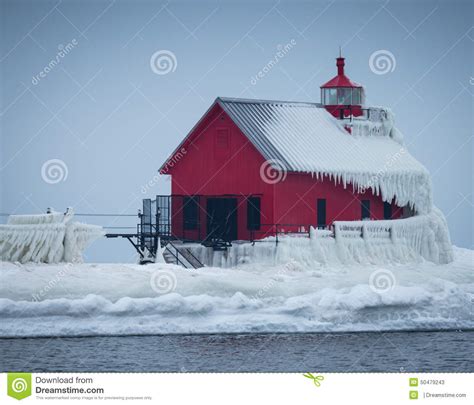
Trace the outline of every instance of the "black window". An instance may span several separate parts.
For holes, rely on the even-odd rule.
[[[392,219],[392,207],[391,203],[387,202],[384,202],[384,219]]]
[[[261,201],[260,197],[249,197],[247,200],[247,230],[259,230],[261,225]]]
[[[198,228],[198,198],[194,196],[195,197],[184,197],[183,203],[184,207],[183,206],[184,220],[184,230],[194,230]]]
[[[317,227],[322,227],[320,228],[326,227],[327,223],[326,222],[326,199],[318,199],[317,202]]]
[[[370,200],[362,200],[361,203],[361,219],[370,219]]]

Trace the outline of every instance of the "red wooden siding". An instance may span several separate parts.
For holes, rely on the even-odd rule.
[[[316,225],[316,209],[317,199],[326,199],[326,217],[328,225],[337,220],[342,221],[361,220],[361,200],[370,200],[370,207],[371,219],[377,220],[384,219],[384,204],[381,198],[368,191],[358,194],[353,194],[351,184],[345,190],[343,185],[334,183],[326,178],[317,180],[309,174],[295,173],[289,173],[284,181],[276,184],[275,191],[275,219],[276,223]],[[402,210],[392,204],[392,218],[400,218]]]
[[[309,174],[299,173],[288,173],[285,180],[273,185],[265,183],[260,176],[260,169],[266,160],[217,103],[216,103],[192,132],[180,149],[180,156],[175,158],[174,164],[166,169],[166,174],[172,174],[171,190],[173,195],[199,195],[201,208],[199,211],[200,229],[183,231],[182,199],[174,199],[172,205],[172,231],[179,238],[202,240],[207,234],[206,196],[214,196],[235,195],[239,196],[237,213],[238,239],[245,240],[250,239],[250,233],[247,229],[247,204],[244,196],[257,195],[261,197],[261,224],[292,224],[304,226],[308,231],[308,225],[317,225],[316,203],[318,198],[326,200],[326,219],[329,224],[336,220],[361,220],[361,200],[369,200],[371,219],[384,219],[384,204],[381,198],[368,191],[362,194],[354,195],[350,184],[346,189],[340,184],[336,185],[330,180],[317,180]],[[392,205],[393,218],[400,218],[403,210]],[[297,230],[297,228],[284,225],[285,230]]]
[[[262,223],[274,223],[273,212],[273,185],[266,184],[260,177],[260,167],[265,161],[263,157],[217,103],[193,131],[183,146],[186,152],[179,162],[169,169],[168,174],[172,175],[171,191],[173,195],[201,195],[214,196],[232,194],[239,196],[237,213],[238,229],[238,238],[247,241],[250,237],[250,233],[247,229],[247,205],[244,197],[251,194],[260,195],[261,199]],[[177,215],[181,210],[177,201],[173,210],[172,228],[177,236],[182,232],[182,215]],[[207,222],[204,215],[201,224],[205,228]],[[205,211],[206,203],[203,198],[201,205]],[[205,235],[205,229],[200,231]],[[186,235],[192,233],[187,230]]]

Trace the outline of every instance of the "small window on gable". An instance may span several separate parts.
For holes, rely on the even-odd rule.
[[[216,147],[219,149],[227,149],[229,146],[229,130],[227,129],[219,129],[217,130],[216,139]]]

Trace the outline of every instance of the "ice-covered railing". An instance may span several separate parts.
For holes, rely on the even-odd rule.
[[[351,134],[357,136],[383,136],[390,137],[398,143],[403,144],[403,136],[394,125],[394,115],[390,109],[386,107],[371,107],[366,109],[364,114],[362,116],[358,117],[351,116],[350,121],[345,125],[351,129]]]
[[[394,220],[364,221],[334,221],[334,235],[336,242],[342,244],[361,237],[368,245],[373,244],[375,248],[377,243],[384,240],[389,241],[394,244],[401,244],[407,246],[415,252],[427,260],[437,263],[450,263],[453,259],[453,253],[446,221],[443,214],[435,206],[430,214],[413,216],[409,218]]]
[[[0,260],[6,261],[54,263],[63,262],[81,262],[83,252],[90,243],[104,234],[102,227],[72,221],[74,214],[72,209],[68,209],[65,214],[55,212],[41,215],[10,215],[6,225],[0,225]]]

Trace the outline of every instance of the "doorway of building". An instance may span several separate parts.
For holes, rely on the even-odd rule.
[[[222,239],[226,241],[232,241],[237,239],[237,198],[207,198],[207,239]]]

